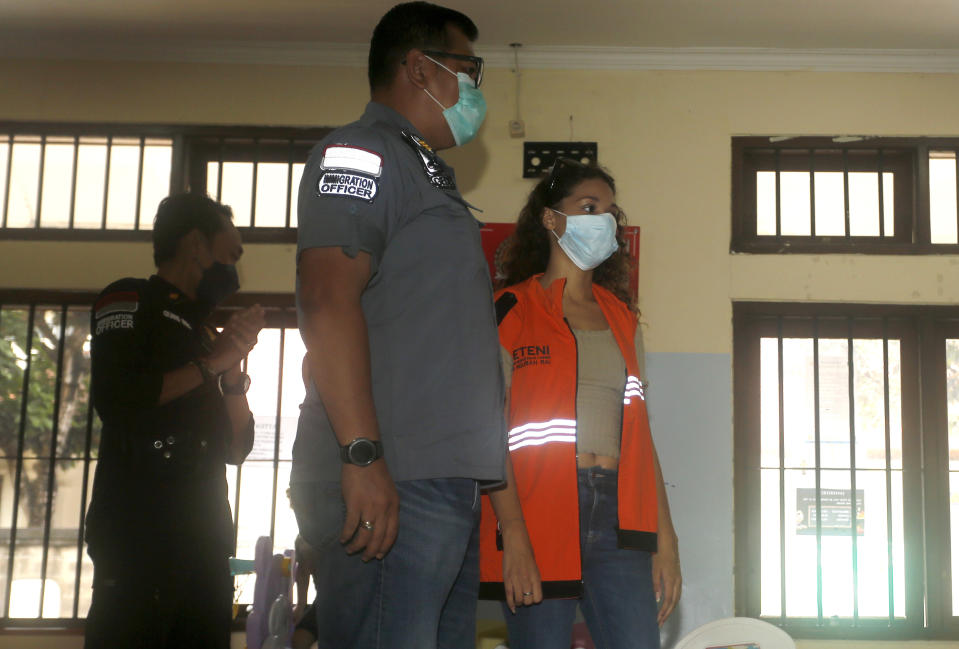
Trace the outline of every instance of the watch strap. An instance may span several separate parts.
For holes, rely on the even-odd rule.
[[[218,376],[203,359],[197,359],[190,362],[200,371],[204,385],[205,384],[217,381]]]

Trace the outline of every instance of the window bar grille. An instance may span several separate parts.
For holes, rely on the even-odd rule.
[[[817,624],[822,627],[823,621],[822,590],[823,585],[822,564],[822,529],[821,478],[821,432],[820,409],[820,374],[819,351],[819,335],[818,318],[813,318],[813,369],[814,391],[814,419],[815,489],[816,511],[816,554],[817,558],[816,567],[817,599]]]
[[[25,350],[26,356],[21,393],[20,414],[18,437],[18,448],[16,464],[10,533],[10,540],[5,593],[3,601],[3,617],[8,617],[12,587],[15,553],[17,537],[17,524],[23,466],[23,454],[27,415],[27,402],[29,394],[29,378],[32,360],[33,331],[34,327],[35,305],[31,305],[29,309]]]
[[[848,238],[851,236],[850,213],[849,186],[849,176],[848,153],[848,149],[843,149],[842,153],[843,173],[844,212],[844,219],[845,237]]]
[[[239,509],[240,505],[241,486],[242,464],[238,464],[236,471],[236,479],[234,499],[233,524],[233,530],[234,534],[233,541],[233,556],[236,556],[238,548]]]
[[[883,385],[885,460],[886,494],[887,570],[888,590],[889,626],[893,625],[895,617],[894,576],[893,568],[894,564],[892,509],[892,481],[891,448],[890,390],[889,385],[889,349],[888,320],[884,317],[882,323],[883,334]]]
[[[54,400],[51,421],[50,455],[47,480],[47,500],[45,508],[45,520],[42,547],[39,618],[43,618],[44,597],[48,565],[55,483],[59,418],[63,376],[64,344],[66,331],[67,311],[67,305],[62,305],[60,309],[60,320],[58,330],[58,343]]]
[[[810,182],[809,186],[810,216],[810,230],[811,236],[816,237],[816,213],[815,190],[815,150],[810,148],[809,155],[809,174]]]
[[[71,176],[70,202],[68,227],[72,230],[75,225],[76,191],[78,170],[77,168],[78,162],[79,137],[75,135],[73,138],[73,160]]]
[[[285,227],[288,228],[291,226],[291,213],[292,197],[294,190],[292,186],[295,140],[291,139],[289,141],[288,156],[286,210],[285,219]]]
[[[779,495],[780,571],[780,600],[781,607],[780,622],[783,627],[786,622],[786,596],[785,525],[785,422],[784,414],[783,363],[783,317],[777,317],[778,390],[779,462]],[[778,163],[777,165],[777,193],[778,191]]]
[[[254,142],[252,177],[251,188],[250,227],[255,227],[256,223],[256,209],[257,187],[258,169],[260,154],[260,140],[255,137]]]
[[[959,243],[959,149],[955,149],[954,153],[956,164],[956,187],[957,221],[957,243]],[[927,163],[928,166],[928,160]]]
[[[283,382],[285,354],[285,338],[286,328],[282,326],[279,330],[280,335],[278,356],[279,360],[277,391],[277,401],[275,419],[273,467],[272,498],[270,528],[270,536],[275,542],[276,497],[277,497],[281,423]]]
[[[879,237],[885,237],[884,200],[884,167],[883,150],[879,148],[877,157],[878,179],[878,199]]]
[[[7,134],[7,155],[5,175],[6,177],[4,188],[4,195],[2,209],[2,227],[7,228],[11,178],[12,168],[12,155],[14,143],[14,136]]]
[[[46,135],[41,135],[40,144],[40,152],[38,168],[37,201],[36,199],[36,211],[34,223],[34,228],[39,229],[41,225],[42,201],[46,146]]]
[[[170,168],[168,188],[168,194],[172,194],[194,190],[191,186],[190,177],[187,161],[190,156],[188,152],[190,140],[181,133],[176,133],[169,139],[170,147]]]
[[[781,225],[781,149],[775,149],[775,199],[776,237],[779,238],[782,236]]]
[[[847,325],[848,400],[849,404],[850,474],[851,500],[850,504],[851,516],[850,529],[851,535],[852,557],[853,600],[853,625],[858,626],[859,615],[858,576],[857,495],[856,462],[855,374],[853,328],[853,318],[847,318]]]
[[[236,478],[234,499],[233,524],[233,530],[234,534],[233,541],[233,556],[236,556],[238,545],[238,538],[239,516],[241,488],[241,480],[243,463],[236,465]],[[248,372],[248,357],[245,357],[241,363],[242,370],[244,373]],[[254,425],[254,436],[255,434],[255,423]]]
[[[139,139],[138,164],[138,169],[136,195],[134,210],[134,230],[140,230],[141,203],[142,193],[143,171],[145,139],[142,135]]]
[[[88,392],[85,445],[84,450],[84,467],[81,490],[81,497],[77,541],[77,554],[74,586],[73,613],[74,618],[79,617],[79,605],[83,558],[83,552],[87,495],[89,487],[89,474],[91,461],[92,443],[92,433],[94,417],[94,408],[92,396],[92,375],[90,375]]]
[[[223,174],[224,149],[225,143],[224,138],[220,137],[218,144],[218,155],[217,162],[218,166],[217,185],[217,193],[216,198],[217,202],[222,202]]]
[[[103,201],[102,206],[101,229],[106,229],[107,225],[107,213],[109,193],[109,183],[112,152],[112,135],[107,137],[106,159],[105,164]]]

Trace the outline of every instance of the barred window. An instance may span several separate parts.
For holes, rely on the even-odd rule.
[[[959,250],[956,161],[959,139],[899,138],[783,138],[737,137],[732,140],[733,170],[733,232],[731,246],[732,252],[783,253],[793,252],[814,253],[843,252],[924,254],[953,253]]]
[[[950,633],[959,629],[959,533],[952,534],[959,510],[959,460],[959,394],[959,310],[953,308],[856,306],[737,303],[735,307],[735,381],[737,609],[742,614],[770,619],[798,637],[917,637],[925,632]]]
[[[84,124],[64,125],[0,123],[0,238],[39,239],[147,239],[159,201],[168,194],[188,189],[205,192],[234,208],[235,221],[247,241],[295,241],[297,189],[310,149],[331,130],[326,128],[130,126]]]
[[[150,228],[156,204],[170,192],[172,140],[168,138],[7,134],[6,141],[0,140],[0,187],[3,191],[2,225],[6,228],[68,228],[137,230]]]
[[[96,462],[100,426],[89,406],[90,370],[89,308],[72,301],[6,304],[0,307],[0,432],[0,476],[0,586],[4,617],[75,617],[83,614],[88,606],[92,574],[82,545],[82,519]]]
[[[90,496],[100,436],[100,422],[90,405],[90,306],[95,295],[1,291],[0,296],[0,598],[0,617],[19,624],[84,618],[91,600],[92,567],[83,542],[84,519]],[[291,296],[243,295],[241,304],[267,304],[267,326],[245,367],[253,380],[248,396],[256,425],[254,449],[241,467],[226,467],[236,536],[235,556],[252,560],[257,537],[270,535],[276,548],[292,548],[298,528],[286,495],[298,409],[305,393],[301,372],[304,347],[297,331]],[[237,576],[237,603],[253,603],[253,576]],[[225,308],[214,316],[225,322],[231,309]]]
[[[195,137],[191,142],[191,186],[202,187],[217,200],[233,206],[235,223],[239,227],[274,228],[295,228],[297,224],[296,203],[297,190],[309,152],[315,142],[310,140],[222,137]]]

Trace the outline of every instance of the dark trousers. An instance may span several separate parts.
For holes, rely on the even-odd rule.
[[[85,649],[229,649],[232,614],[233,585],[227,558],[201,559],[197,556],[168,569],[160,569],[148,576],[133,576],[132,571],[125,572],[120,566],[104,566],[94,562],[94,589],[85,629]],[[148,565],[151,557],[143,556],[143,562]]]

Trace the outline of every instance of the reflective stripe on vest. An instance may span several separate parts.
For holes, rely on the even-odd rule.
[[[637,396],[645,402],[645,384],[636,377],[631,375],[626,378],[627,379],[624,396],[624,404],[628,406],[631,402],[631,397]]]
[[[508,434],[509,451],[513,451],[528,446],[536,446],[551,443],[576,443],[576,421],[571,419],[554,419],[544,422],[535,422],[522,425],[512,429]]]

